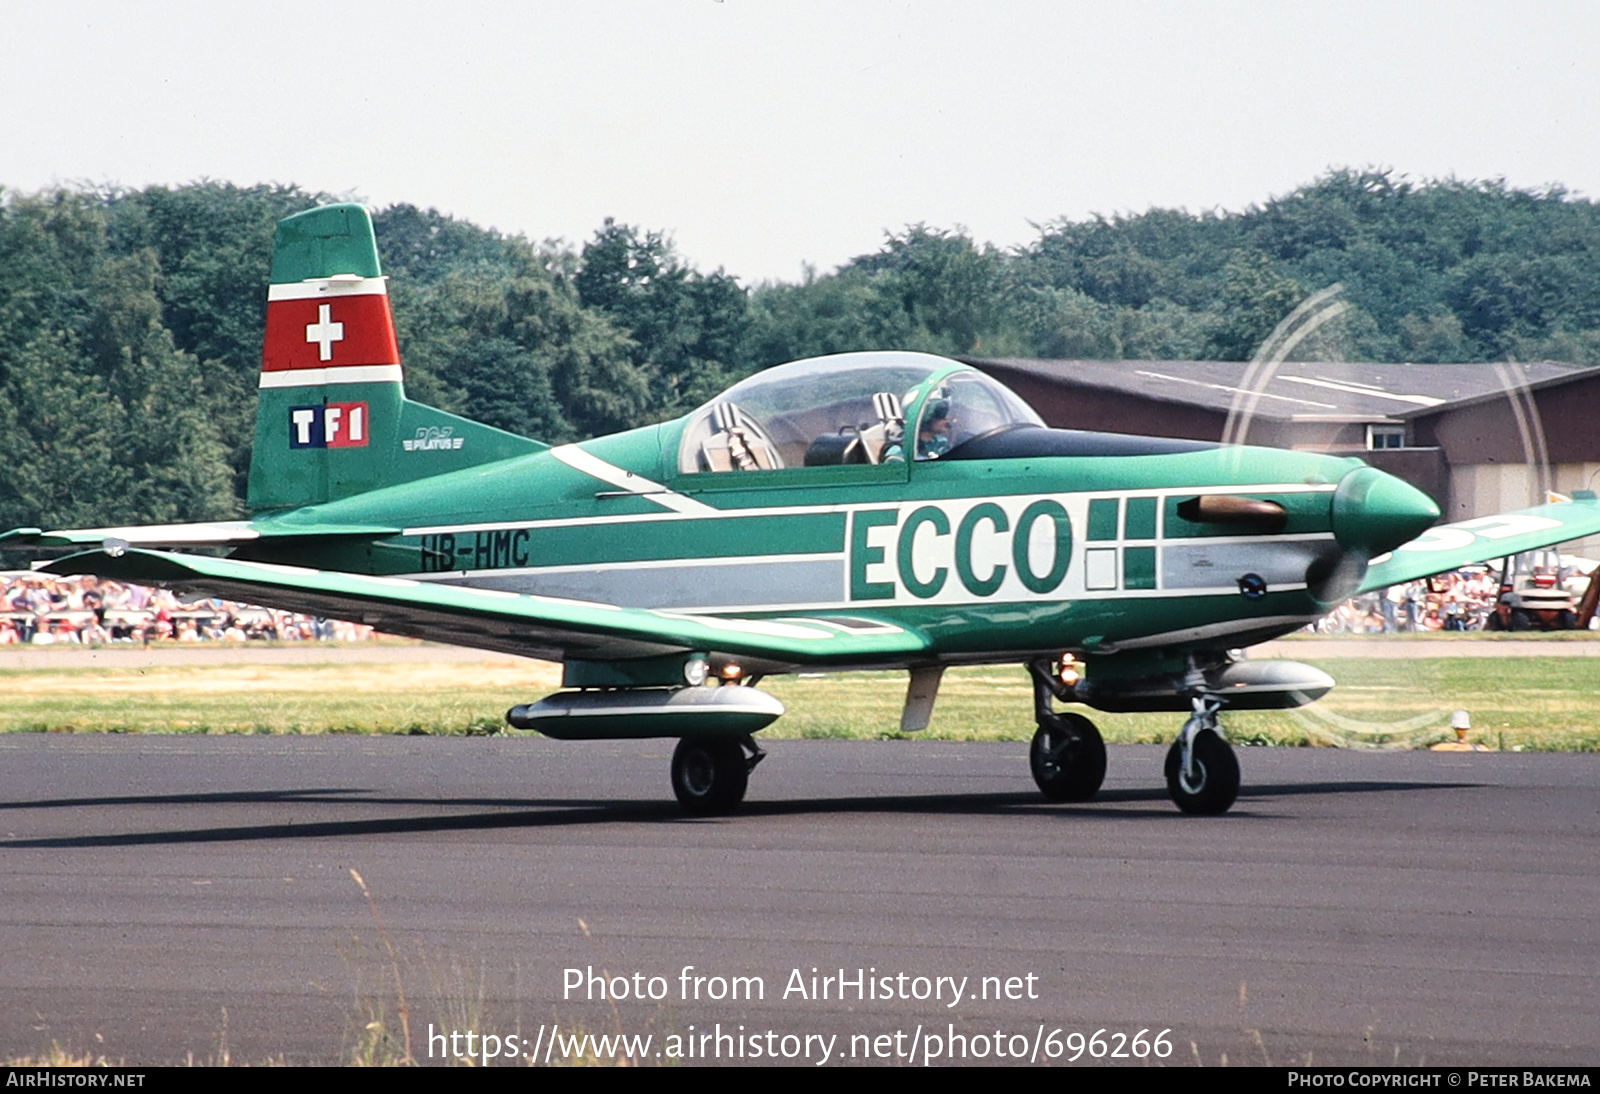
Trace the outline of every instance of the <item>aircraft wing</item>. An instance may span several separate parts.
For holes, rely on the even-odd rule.
[[[552,660],[618,660],[692,651],[724,654],[777,667],[902,664],[930,647],[926,635],[877,619],[851,616],[755,620],[641,609],[445,584],[117,547],[71,555],[41,568],[62,575],[91,574],[116,580],[162,586],[303,613],[363,622],[387,633]]]
[[[1395,551],[1372,560],[1358,593],[1428,576],[1472,563],[1486,562],[1530,550],[1600,533],[1600,503],[1591,498],[1542,506],[1437,526]]]
[[[399,534],[400,529],[392,527],[302,524],[241,521],[223,521],[183,524],[153,525],[46,531],[38,528],[20,528],[0,533],[0,547],[46,547],[99,546],[108,542],[144,547],[183,546],[226,546],[246,543],[266,538],[327,537],[374,537]]]

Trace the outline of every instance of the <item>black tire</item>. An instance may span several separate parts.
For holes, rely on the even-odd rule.
[[[1534,629],[1535,625],[1533,619],[1527,611],[1520,609],[1512,609],[1511,614],[1509,630],[1514,631],[1525,631]]]
[[[1193,747],[1198,786],[1186,785],[1180,774],[1181,754],[1180,742],[1174,742],[1165,760],[1165,774],[1170,796],[1179,809],[1186,813],[1197,815],[1218,815],[1226,812],[1236,800],[1240,785],[1240,770],[1232,748],[1211,730],[1203,730],[1195,736]]]
[[[1058,802],[1082,802],[1090,800],[1098,791],[1105,777],[1107,759],[1104,742],[1094,724],[1083,716],[1071,713],[1053,714],[1039,725],[1030,747],[1030,766],[1037,785],[1048,800]]]
[[[1577,625],[1577,613],[1569,609],[1560,612],[1557,618],[1557,629],[1564,630],[1569,630],[1576,629]]]
[[[732,740],[713,738],[683,738],[675,749],[671,765],[671,775],[674,793],[686,813],[697,816],[721,815],[733,812],[743,800],[748,784],[749,764],[739,743]]]

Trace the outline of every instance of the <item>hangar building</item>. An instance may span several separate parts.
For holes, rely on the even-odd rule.
[[[1056,360],[969,357],[964,360],[996,377],[1029,401],[1050,426],[1242,443],[1355,455],[1414,484],[1435,499],[1449,521],[1541,504],[1549,491],[1567,493],[1600,485],[1600,370],[1557,363],[1389,364],[1287,361],[1272,367],[1220,361]],[[1586,555],[1600,548],[1599,537],[1574,546]]]

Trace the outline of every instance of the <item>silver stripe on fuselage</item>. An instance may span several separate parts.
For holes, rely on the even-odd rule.
[[[1320,558],[1337,552],[1332,535],[1286,543],[1279,540],[1218,544],[1200,540],[1168,541],[1161,546],[1161,584],[1163,589],[1175,591],[1217,587],[1253,573],[1274,590],[1290,587],[1304,588],[1308,566]]]
[[[840,555],[782,562],[733,560],[646,565],[634,564],[603,569],[572,567],[422,575],[435,582],[581,600],[593,600],[648,609],[708,610],[845,605],[845,561]]]
[[[711,563],[679,563],[669,566],[632,563],[603,569],[568,568],[470,571],[408,575],[421,581],[478,589],[652,609],[713,614],[744,611],[887,610],[936,605],[930,601],[852,601],[844,597],[845,563],[839,556],[816,556],[812,561],[788,562],[721,560]],[[1120,589],[1087,591],[1041,599],[1084,602],[1174,598],[1239,597],[1237,583],[1221,585],[1199,585],[1170,589]],[[1304,580],[1268,583],[1269,592],[1296,592],[1308,588]],[[1028,603],[974,596],[954,603],[971,606]]]

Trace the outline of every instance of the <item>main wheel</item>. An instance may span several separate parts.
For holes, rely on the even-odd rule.
[[[1201,815],[1217,815],[1226,812],[1236,800],[1240,784],[1240,771],[1232,748],[1210,729],[1198,732],[1193,741],[1194,776],[1192,780],[1181,771],[1181,742],[1174,742],[1166,757],[1165,772],[1169,794],[1179,809],[1186,813]]]
[[[749,764],[738,741],[715,738],[683,738],[675,749],[671,765],[671,775],[674,792],[684,810],[691,815],[703,816],[725,814],[735,810],[744,797],[748,785]]]
[[[1097,729],[1089,719],[1073,713],[1050,714],[1038,727],[1030,748],[1030,764],[1035,781],[1046,798],[1058,802],[1082,802],[1091,799],[1101,786],[1105,775],[1107,759],[1104,743]]]

